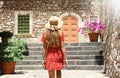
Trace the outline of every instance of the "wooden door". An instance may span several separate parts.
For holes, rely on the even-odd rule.
[[[76,17],[69,15],[64,17],[62,18],[64,19],[62,19],[64,23],[62,27],[62,31],[64,32],[65,40],[65,42],[70,43],[77,43],[78,41],[78,19]]]

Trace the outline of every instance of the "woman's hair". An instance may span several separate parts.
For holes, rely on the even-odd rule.
[[[46,35],[45,40],[47,44],[47,46],[56,46],[56,47],[61,45],[61,39],[60,30],[52,30],[48,29],[46,32]]]

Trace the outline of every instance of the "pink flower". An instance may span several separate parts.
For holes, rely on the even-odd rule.
[[[84,26],[79,28],[78,31],[79,32],[82,34],[84,34],[85,30],[88,34],[90,32],[94,32],[101,33],[102,30],[106,29],[106,26],[102,23],[102,19],[101,18],[99,22],[98,23],[95,17],[94,22],[92,22],[86,21],[84,25]]]

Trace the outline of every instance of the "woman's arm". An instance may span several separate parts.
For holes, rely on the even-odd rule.
[[[66,50],[64,45],[64,41],[61,42],[61,46],[63,53],[64,59],[66,60],[67,59]]]
[[[68,66],[66,65],[68,64],[66,51],[64,44],[64,33],[61,31],[59,31],[61,36],[61,48],[63,53],[63,57],[64,65]]]
[[[66,51],[64,44],[64,41],[62,41],[61,44],[62,51],[63,53],[63,57],[64,65],[67,66],[68,64]]]
[[[46,45],[47,44],[43,43],[42,55],[42,60],[46,60]]]
[[[43,42],[42,55],[42,64],[44,68],[45,66],[46,59],[47,47],[45,39],[45,33],[43,33],[41,40]]]

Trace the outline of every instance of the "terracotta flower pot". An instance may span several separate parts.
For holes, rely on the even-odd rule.
[[[90,41],[91,42],[97,42],[98,40],[99,33],[91,32],[93,33],[88,33]]]
[[[15,64],[17,63],[13,62],[1,62],[1,66],[2,74],[13,74],[15,69]]]

